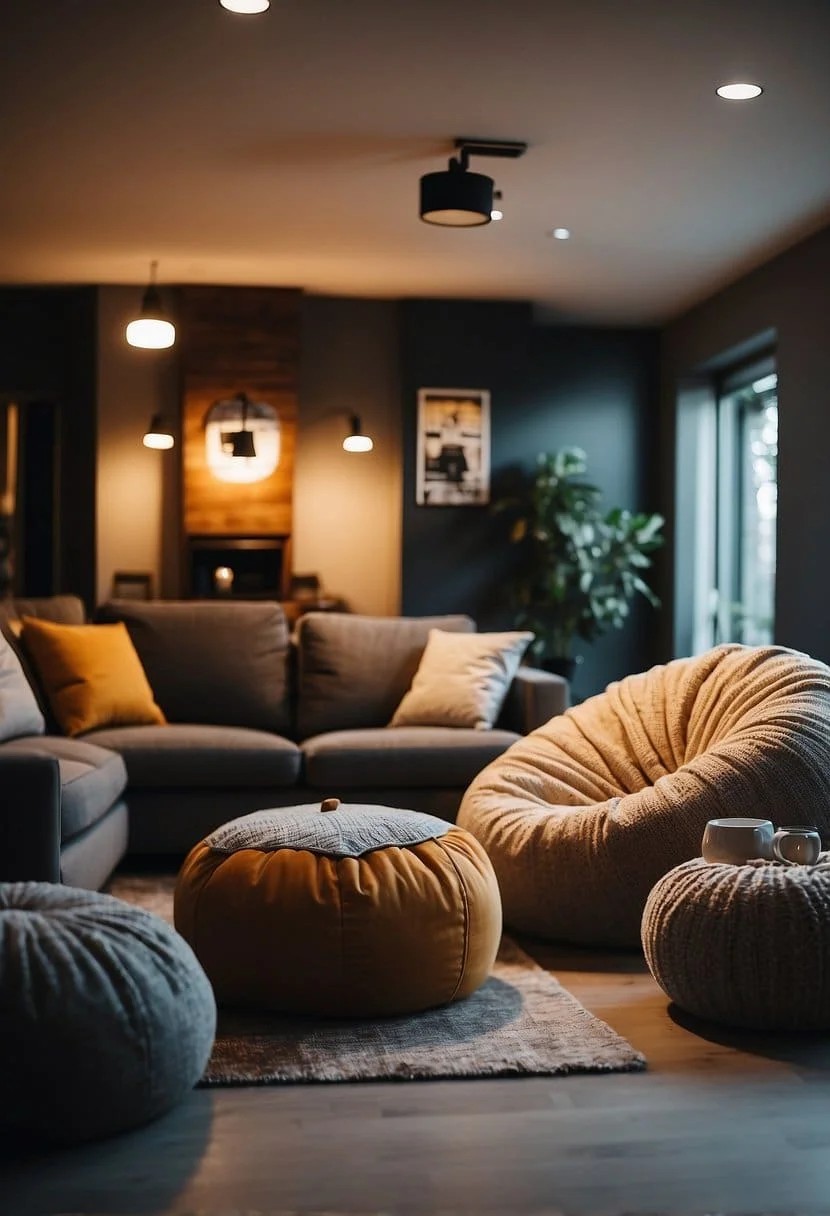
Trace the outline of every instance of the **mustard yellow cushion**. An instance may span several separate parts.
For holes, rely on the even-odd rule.
[[[427,815],[377,806],[344,805],[329,814],[309,805],[258,812],[225,825],[191,849],[179,875],[175,895],[175,924],[201,961],[220,1004],[337,1017],[390,1016],[416,1012],[467,997],[487,979],[501,935],[501,906],[497,884],[488,857],[472,836],[449,823]]]
[[[124,623],[104,625],[63,625],[29,617],[23,617],[22,642],[36,670],[58,726],[66,735],[73,736],[104,726],[165,723],[165,717],[153,698],[153,693]]]

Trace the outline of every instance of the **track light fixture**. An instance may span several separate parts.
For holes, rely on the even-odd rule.
[[[527,149],[527,143],[516,141],[488,140],[459,137],[453,143],[459,154],[449,159],[448,170],[423,175],[420,180],[420,219],[434,225],[454,227],[473,227],[490,223],[493,217],[495,193],[495,184],[490,176],[469,171],[468,167],[470,155],[512,158],[520,157]]]
[[[350,433],[344,438],[342,446],[345,451],[354,453],[371,451],[374,446],[372,438],[363,432],[360,417],[353,413],[350,417]]]
[[[147,349],[166,349],[174,344],[176,331],[163,306],[156,283],[157,261],[151,261],[150,282],[143,296],[139,317],[130,322],[126,327],[125,336],[128,343],[135,347]]]

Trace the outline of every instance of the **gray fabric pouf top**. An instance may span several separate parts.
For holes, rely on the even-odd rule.
[[[148,1122],[175,1105],[202,1076],[213,1043],[217,1012],[211,987],[188,944],[160,918],[106,895],[48,883],[0,884],[0,1123],[60,1141],[75,1142],[111,1135]]]
[[[830,948],[830,862],[824,853],[816,866],[792,865],[758,860],[739,865],[708,863],[699,857],[674,868],[655,885],[646,903],[642,923],[642,944],[650,970],[666,995],[681,1008],[694,1015],[731,1026],[759,1030],[820,1031],[830,1030],[830,969],[825,965]]]

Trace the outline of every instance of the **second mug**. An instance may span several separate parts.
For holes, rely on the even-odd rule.
[[[781,827],[774,833],[772,845],[773,854],[776,859],[791,864],[814,865],[819,859],[821,848],[821,840],[819,832],[813,827]]]

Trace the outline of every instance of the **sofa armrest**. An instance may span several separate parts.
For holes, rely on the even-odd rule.
[[[35,881],[60,882],[60,807],[61,789],[59,763],[55,757],[42,755],[5,755],[0,747],[0,881]]]
[[[569,683],[564,678],[541,669],[527,666],[520,666],[511,684],[497,725],[524,735],[536,729],[554,717],[563,713],[569,706]]]

